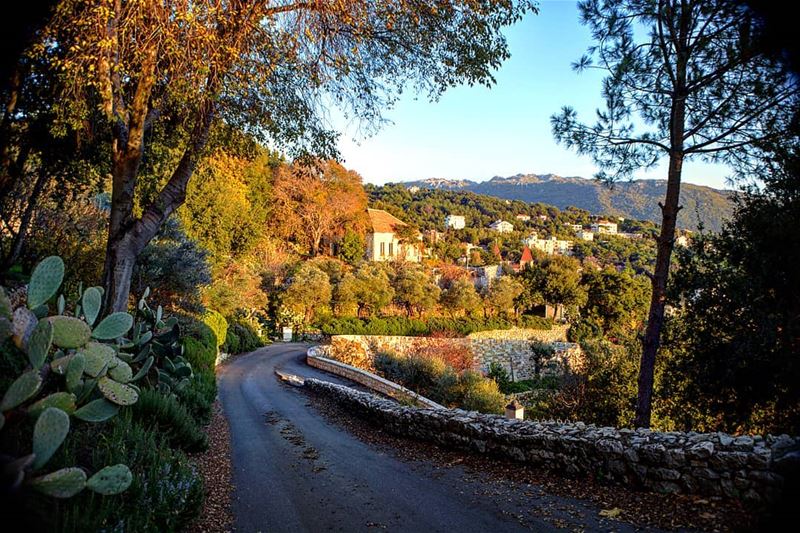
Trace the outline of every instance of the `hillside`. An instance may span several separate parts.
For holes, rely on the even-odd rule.
[[[666,180],[639,180],[617,183],[611,188],[594,180],[577,177],[563,177],[551,174],[542,175],[526,174],[509,177],[496,177],[484,182],[476,182],[468,180],[447,180],[435,178],[403,183],[406,187],[417,186],[421,188],[472,192],[506,199],[547,204],[563,209],[572,206],[587,210],[594,214],[604,214],[660,222],[661,215],[658,203],[664,199]],[[719,231],[732,210],[730,192],[697,185],[683,183],[681,194],[681,203],[684,207],[679,214],[678,227],[685,229],[696,230],[701,222],[706,229]]]

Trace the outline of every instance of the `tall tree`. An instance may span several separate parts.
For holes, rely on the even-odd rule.
[[[325,157],[335,155],[335,136],[325,127],[322,101],[333,101],[351,115],[375,126],[384,110],[408,84],[435,97],[448,87],[462,83],[492,84],[492,71],[509,55],[501,29],[519,19],[531,6],[529,1],[446,0],[434,3],[418,0],[367,1],[318,0],[295,2],[278,0],[179,2],[108,0],[63,0],[40,44],[41,51],[57,51],[57,66],[70,85],[63,98],[78,117],[100,107],[110,131],[108,138],[112,163],[112,201],[104,278],[106,311],[126,308],[132,270],[137,256],[167,218],[184,202],[187,187],[215,125],[221,121],[262,137],[264,141]],[[148,150],[148,130],[167,125],[181,151],[163,186],[137,217],[134,206],[140,166]]]
[[[647,428],[650,424],[654,369],[664,317],[668,277],[676,227],[683,163],[690,158],[746,164],[750,149],[765,139],[780,137],[797,102],[798,81],[773,59],[762,53],[750,12],[733,0],[586,0],[579,3],[582,22],[590,27],[595,43],[574,66],[577,70],[598,69],[607,73],[602,86],[607,109],[598,112],[596,125],[579,123],[575,110],[567,107],[551,118],[555,139],[583,154],[590,154],[601,170],[597,178],[610,182],[630,176],[637,171],[654,165],[663,157],[668,158],[667,191],[661,207],[662,217],[655,268],[651,275],[652,293],[641,357],[635,425]]]

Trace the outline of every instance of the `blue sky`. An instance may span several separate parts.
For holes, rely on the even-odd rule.
[[[482,87],[459,87],[446,92],[438,102],[428,102],[425,98],[407,94],[385,115],[391,122],[370,138],[360,137],[355,127],[344,128],[339,146],[346,166],[360,173],[367,182],[378,184],[427,178],[469,179],[483,181],[492,177],[528,173],[591,177],[597,171],[589,157],[581,157],[554,142],[548,119],[565,105],[573,106],[584,120],[593,120],[595,108],[603,105],[600,96],[601,74],[596,72],[576,74],[569,65],[583,54],[590,43],[590,35],[586,27],[579,25],[577,7],[575,0],[545,0],[540,3],[540,14],[529,16],[506,32],[512,56],[496,74],[497,84],[490,89]],[[725,187],[725,177],[731,173],[727,167],[688,161],[684,166],[684,181],[719,188]],[[666,168],[663,164],[656,169],[640,174],[637,178],[666,178]]]

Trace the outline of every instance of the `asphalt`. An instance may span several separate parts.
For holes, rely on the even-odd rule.
[[[346,381],[305,365],[305,344],[280,344],[267,347],[229,362],[220,368],[218,377],[220,398],[230,426],[234,485],[233,509],[236,532],[396,531],[405,532],[457,532],[554,531],[554,525],[543,520],[527,524],[525,528],[492,499],[474,498],[475,490],[461,490],[458,471],[432,476],[433,468],[408,463],[359,440],[344,429],[320,416],[302,390],[280,382],[273,373],[277,369],[305,377],[315,377],[341,383]]]

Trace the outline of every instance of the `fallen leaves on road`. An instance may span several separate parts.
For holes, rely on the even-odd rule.
[[[199,517],[190,527],[189,531],[207,533],[226,533],[233,530],[233,516],[231,510],[231,495],[233,491],[232,475],[230,459],[230,440],[228,423],[218,402],[213,405],[211,421],[206,429],[209,439],[209,447],[206,452],[192,456],[204,481],[206,495],[203,508]]]
[[[604,509],[599,512],[599,515],[606,518],[615,518],[619,517],[622,512],[623,511],[619,508],[614,507],[616,508],[610,509]]]

